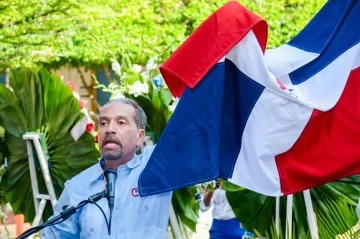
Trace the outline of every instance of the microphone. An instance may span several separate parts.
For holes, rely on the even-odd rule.
[[[104,174],[106,181],[106,189],[105,187],[106,195],[107,200],[108,198],[108,204],[111,212],[114,206],[115,192],[115,183],[117,176],[117,172],[116,170],[112,168],[109,168],[105,170]]]

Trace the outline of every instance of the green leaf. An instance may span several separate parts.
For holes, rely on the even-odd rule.
[[[10,81],[15,93],[13,93],[0,84],[0,124],[6,129],[5,140],[8,153],[8,169],[1,182],[1,187],[6,193],[6,197],[16,214],[25,214],[25,222],[32,222],[35,214],[28,162],[27,148],[26,143],[22,138],[25,132],[36,132],[45,134],[45,147],[49,156],[48,165],[56,194],[58,198],[63,190],[64,182],[97,162],[100,154],[95,147],[95,139],[87,132],[76,143],[70,134],[71,129],[81,117],[80,107],[69,86],[63,84],[58,76],[50,75],[44,70],[38,72],[24,69],[20,71],[13,71]],[[40,193],[47,193],[42,174],[35,156],[36,171]],[[43,221],[54,213],[49,203],[44,210]]]
[[[126,70],[126,75],[124,79],[125,83],[125,85],[132,85],[137,81],[141,81],[139,82],[143,83],[143,80],[140,74],[140,73],[130,70],[128,70],[127,72]]]
[[[348,203],[346,199],[341,199],[337,200],[326,200],[318,211],[317,216],[316,214],[318,228],[319,238],[324,239],[344,238],[353,239],[357,239],[360,237],[360,233],[357,215],[356,214],[356,208]],[[279,238],[277,235],[276,228],[274,220],[273,220],[268,231],[261,233],[255,230],[257,236],[261,238],[264,234],[268,238],[281,239],[285,239],[284,235],[285,228],[283,223],[280,223],[279,228],[280,234]],[[294,222],[292,228],[292,238],[311,239],[311,234],[309,229],[299,228],[299,225]]]
[[[227,190],[227,196],[228,200],[240,222],[244,225],[245,228],[251,231],[255,229],[262,234],[269,230],[275,217],[275,198],[259,194],[224,181],[223,184],[224,189]],[[360,184],[360,175],[355,176],[333,182],[310,190],[315,213],[327,213],[332,217],[336,216],[331,210],[325,211],[326,205],[332,202],[342,199],[349,206],[356,206],[358,201],[358,196],[360,193],[359,182]],[[299,238],[308,232],[308,228],[307,217],[303,193],[296,193],[293,198],[293,221],[295,225],[296,238]],[[285,229],[286,205],[286,197],[280,197],[280,217],[282,224],[282,228]]]
[[[159,95],[160,99],[163,103],[164,104],[167,106],[171,103],[172,99],[172,95],[169,89],[160,88],[159,91]]]
[[[234,192],[246,190],[245,188],[237,186],[238,185],[232,184],[232,183],[225,180],[222,180],[222,187],[228,192]]]
[[[180,217],[182,222],[193,231],[196,231],[196,227],[198,215],[194,212],[199,212],[199,206],[195,201],[195,197],[196,191],[195,187],[189,187],[191,188],[186,188],[174,191],[173,193],[172,202],[174,209],[176,215]]]

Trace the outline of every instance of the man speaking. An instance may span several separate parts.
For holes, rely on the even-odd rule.
[[[42,234],[42,239],[51,239],[55,238],[68,239],[114,238],[129,239],[145,238],[150,239],[158,239],[165,238],[168,225],[171,193],[167,193],[146,197],[139,197],[138,188],[138,178],[145,167],[155,147],[145,147],[142,155],[136,155],[136,150],[144,141],[145,136],[146,116],[142,108],[133,100],[125,98],[121,98],[108,101],[101,110],[98,122],[98,135],[100,150],[102,157],[99,163],[89,168],[65,183],[65,188],[55,208],[55,215],[59,214],[67,205],[73,206],[93,195],[104,190],[106,183],[104,179],[104,171],[112,167],[116,175],[114,193],[115,194],[111,222],[111,231],[109,235],[106,221],[100,209],[93,204],[86,205],[65,221],[50,227],[45,228]],[[97,202],[109,219],[110,213],[107,198],[103,198]]]

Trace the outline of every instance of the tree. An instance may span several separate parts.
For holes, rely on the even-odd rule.
[[[0,57],[1,59],[0,64],[2,68],[7,67],[16,67],[20,65],[31,65],[35,62],[45,58],[52,46],[57,45],[64,45],[67,35],[72,31],[72,26],[67,18],[63,18],[66,14],[75,4],[69,0],[60,1],[60,0],[45,1],[45,5],[43,1],[30,0],[28,1],[12,1],[0,2],[0,46],[1,50]],[[62,24],[58,24],[60,18]]]
[[[88,68],[102,68],[111,64],[111,58],[119,58],[123,52],[128,53],[132,61],[144,65],[148,59],[154,56],[159,56],[159,62],[163,62],[211,13],[228,1],[226,0],[168,0],[146,1],[104,0],[41,0],[33,0],[25,1],[15,0],[0,3],[0,70],[6,67],[14,68],[21,66],[31,67],[42,66],[49,68],[58,68],[66,64],[74,66],[84,66]],[[269,34],[268,48],[272,48],[288,41],[303,27],[325,2],[325,0],[285,0],[265,1],[243,0],[242,4],[266,20],[269,25]]]
[[[195,2],[165,0],[157,1],[132,1],[100,0],[81,1],[69,0],[42,0],[18,1],[20,0],[0,5],[0,49],[0,67],[4,69],[5,67],[34,66],[45,66],[49,68],[57,68],[65,64],[85,66],[89,68],[101,67],[105,64],[109,64],[111,57],[117,57],[127,51],[132,59],[139,63],[145,63],[151,56],[164,54],[163,60],[192,32],[194,25],[206,17],[219,6],[215,1],[203,1]]]

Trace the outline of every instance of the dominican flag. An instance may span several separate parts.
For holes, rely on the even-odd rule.
[[[208,18],[178,49],[161,67],[161,72],[173,95],[181,98],[175,111],[139,180],[140,195],[145,196],[170,191],[208,181],[221,177],[235,184],[265,195],[275,196],[292,194],[346,177],[360,173],[360,0],[329,0],[323,8],[299,34],[288,43],[276,49],[266,50],[267,32],[266,22],[236,2],[229,2]]]

